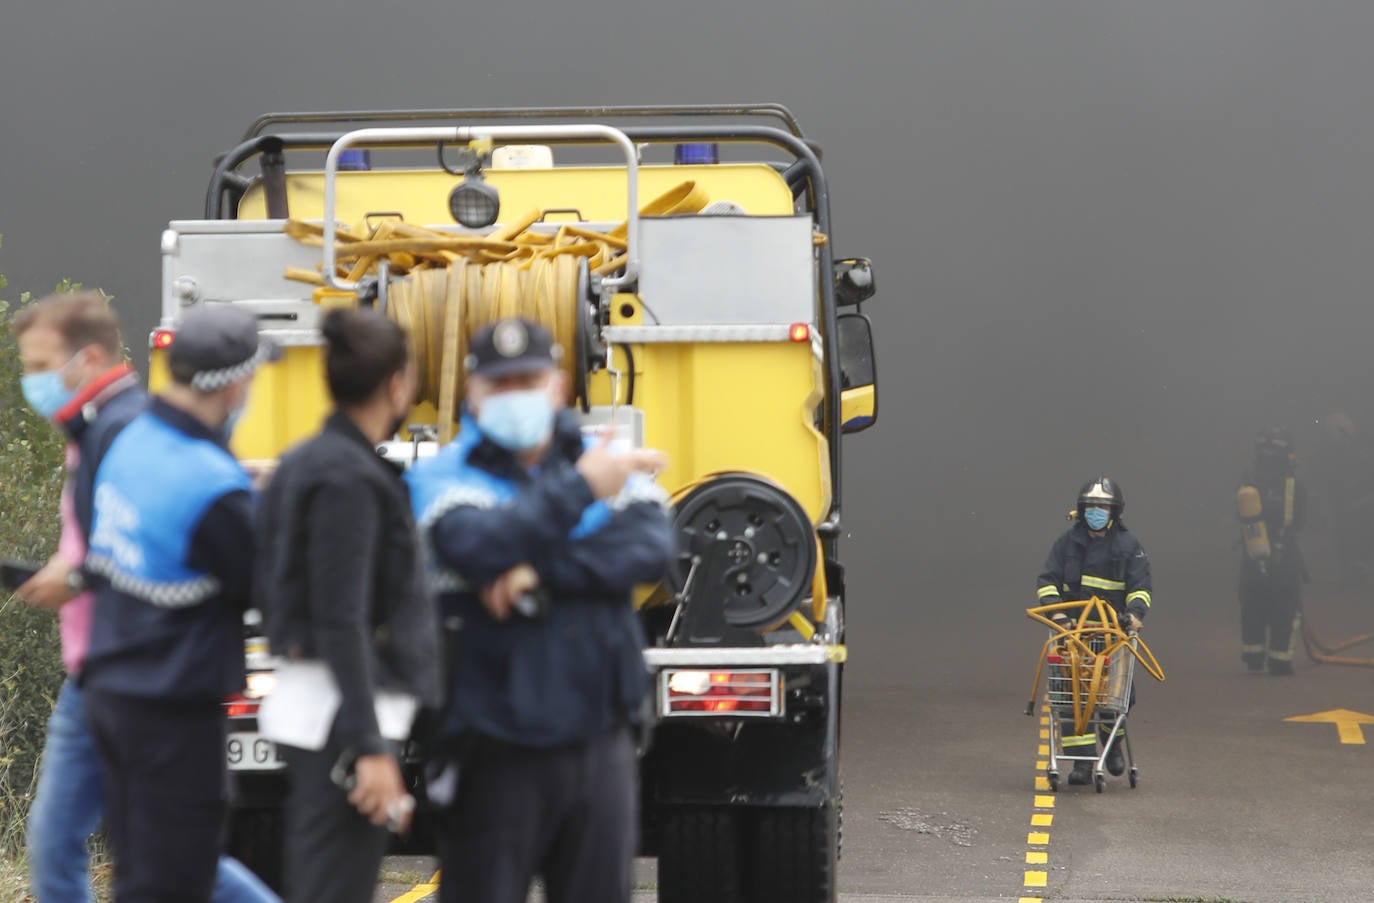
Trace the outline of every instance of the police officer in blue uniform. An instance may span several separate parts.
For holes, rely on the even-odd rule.
[[[196,308],[183,319],[168,357],[172,383],[120,432],[106,453],[95,480],[92,534],[84,567],[95,593],[91,640],[82,679],[88,698],[87,715],[101,762],[106,802],[106,825],[116,861],[115,896],[121,903],[209,900],[225,814],[225,726],[221,699],[243,686],[242,612],[249,606],[252,547],[250,479],[227,448],[228,438],[246,403],[253,374],[262,361],[276,358],[276,347],[259,339],[255,316],[228,306]]]
[[[1138,538],[1127,529],[1121,518],[1125,503],[1121,487],[1104,474],[1085,483],[1079,491],[1073,525],[1055,540],[1037,580],[1037,596],[1039,605],[1099,598],[1111,604],[1125,630],[1139,629],[1152,603],[1152,578],[1149,558]],[[1066,756],[1096,756],[1098,737],[1092,733],[1076,735],[1071,717],[1063,722],[1063,745]],[[1092,779],[1092,762],[1077,759],[1069,776],[1069,784],[1089,784]],[[1120,744],[1115,742],[1108,752],[1105,766],[1114,777],[1123,774],[1125,767]],[[1055,612],[1055,620],[1077,620],[1077,610]]]
[[[602,439],[586,441],[566,406],[568,382],[556,366],[560,351],[544,328],[524,320],[506,319],[478,331],[470,345],[465,413],[459,438],[409,473],[413,502],[448,640],[449,699],[440,730],[447,766],[431,785],[431,798],[453,796],[438,828],[443,903],[524,903],[533,875],[542,874],[550,903],[629,903],[637,817],[635,725],[647,691],[642,632],[630,602],[631,588],[663,578],[674,547],[663,492],[650,477],[665,464],[662,454],[648,450],[616,452]]]

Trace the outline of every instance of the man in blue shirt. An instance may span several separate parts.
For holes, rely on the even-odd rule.
[[[93,525],[84,567],[95,593],[91,639],[81,681],[88,700],[86,712],[101,763],[107,829],[116,860],[115,897],[122,903],[177,903],[210,899],[225,813],[225,723],[220,700],[243,686],[242,612],[248,607],[253,545],[249,478],[227,448],[228,435],[245,406],[253,374],[260,362],[275,357],[276,348],[259,340],[255,316],[226,305],[196,308],[183,319],[168,355],[172,384],[122,430],[106,452],[95,478]]]
[[[470,344],[465,414],[459,438],[409,473],[412,497],[448,639],[449,699],[440,730],[451,766],[432,786],[431,797],[442,796],[456,774],[456,793],[440,820],[441,901],[473,903],[524,903],[533,875],[542,874],[550,903],[629,903],[638,793],[633,725],[639,721],[647,687],[642,631],[629,599],[633,586],[662,579],[674,548],[664,493],[651,478],[666,462],[655,450],[613,451],[607,439],[585,443],[577,422],[565,409],[568,381],[556,365],[562,351],[538,324],[507,318],[479,331]]]

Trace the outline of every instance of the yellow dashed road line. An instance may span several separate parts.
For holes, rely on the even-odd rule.
[[[1046,704],[1042,709],[1038,734],[1041,742],[1038,746],[1034,786],[1037,792],[1033,799],[1034,810],[1029,821],[1033,828],[1048,829],[1053,823],[1054,795],[1044,792],[1051,790],[1045,773],[1048,767],[1049,744],[1045,742],[1050,738],[1050,712]],[[1026,866],[1041,866],[1042,868],[1028,868],[1024,870],[1023,885],[1025,893],[1048,887],[1048,870],[1043,868],[1048,864],[1048,846],[1050,842],[1049,830],[1033,830],[1026,835],[1028,849],[1025,854]],[[1018,898],[1018,903],[1042,903],[1042,898],[1037,896],[1023,896]]]
[[[393,899],[390,903],[417,903],[426,897],[438,892],[440,872],[436,871],[427,883],[420,884],[398,897]]]

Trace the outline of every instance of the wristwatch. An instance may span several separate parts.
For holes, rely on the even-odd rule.
[[[79,594],[85,591],[87,587],[83,574],[80,568],[74,568],[68,572],[66,580],[67,588],[74,594]]]

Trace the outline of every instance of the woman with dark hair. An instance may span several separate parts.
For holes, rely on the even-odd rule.
[[[406,832],[414,802],[407,793],[398,762],[400,741],[380,712],[410,703],[428,706],[438,702],[440,679],[438,632],[434,611],[425,593],[419,551],[408,495],[395,469],[375,452],[378,445],[395,434],[411,409],[417,382],[403,330],[373,310],[335,310],[323,318],[327,383],[336,406],[318,435],[285,454],[259,507],[257,592],[273,654],[286,658],[278,690],[281,705],[288,705],[288,674],[312,673],[326,688],[319,705],[338,700],[330,728],[317,749],[283,745],[290,785],[286,816],[285,880],[287,901],[370,902],[379,865],[387,847],[387,829]]]

